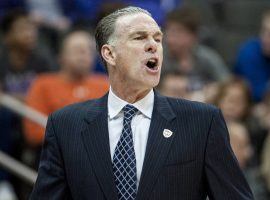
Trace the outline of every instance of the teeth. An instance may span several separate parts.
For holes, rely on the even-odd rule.
[[[149,62],[157,63],[156,62],[156,60],[154,59],[150,59]]]

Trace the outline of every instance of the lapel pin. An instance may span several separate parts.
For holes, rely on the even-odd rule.
[[[171,137],[173,133],[173,132],[168,129],[164,129],[163,134],[164,137],[167,138]]]

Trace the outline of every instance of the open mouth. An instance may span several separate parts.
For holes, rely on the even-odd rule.
[[[158,60],[154,58],[149,59],[146,63],[146,65],[149,69],[153,70],[157,70],[158,68]]]

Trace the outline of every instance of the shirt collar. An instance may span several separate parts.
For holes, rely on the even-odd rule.
[[[109,119],[112,119],[118,115],[122,110],[125,105],[130,104],[120,98],[113,92],[111,86],[110,88],[108,98],[108,111]],[[148,118],[151,119],[152,115],[153,108],[154,102],[154,95],[153,88],[145,97],[131,105],[132,105],[137,108],[140,112]]]

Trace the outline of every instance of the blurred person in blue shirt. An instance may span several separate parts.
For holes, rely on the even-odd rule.
[[[261,28],[260,32],[259,37],[251,39],[244,43],[240,49],[236,61],[235,69],[235,73],[241,76],[247,80],[251,87],[253,99],[256,101],[261,101],[269,84],[270,74],[270,10],[269,10],[263,14]]]
[[[129,5],[137,6],[141,6],[142,8],[147,9],[152,14],[154,19],[159,23],[163,23],[164,18],[164,14],[170,10],[181,4],[182,0],[110,0],[112,1],[106,0],[94,0],[96,1],[90,0],[59,0],[60,3],[64,11],[65,15],[69,17],[71,21],[75,22],[79,20],[93,22],[98,19],[97,18],[99,12],[103,4],[110,3],[123,3]]]

